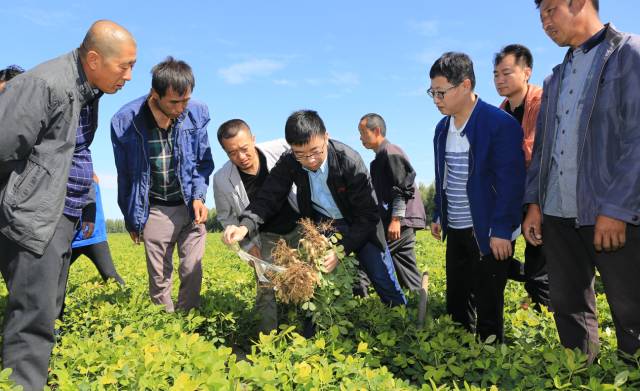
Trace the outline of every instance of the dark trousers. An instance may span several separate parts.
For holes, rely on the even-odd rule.
[[[460,323],[471,332],[476,332],[483,341],[491,335],[495,335],[498,341],[503,341],[503,319],[504,291],[506,284],[509,265],[508,261],[498,261],[491,255],[481,256],[472,228],[467,229],[448,229],[447,233],[446,256],[446,290],[447,310],[454,321]]]
[[[512,257],[508,260],[509,264],[508,278],[515,281],[524,282],[524,287],[531,298],[537,309],[539,309],[539,305],[543,305],[552,310],[549,295],[549,288],[548,275],[545,258],[542,246],[536,246],[526,243],[525,252],[524,251],[525,258],[524,263]]]
[[[70,266],[82,255],[84,255],[91,260],[94,265],[95,265],[103,280],[113,279],[123,286],[125,282],[117,272],[112,259],[108,243],[106,241],[79,247],[73,248],[70,261]],[[66,304],[64,301],[58,318],[63,321],[63,319]]]
[[[562,344],[569,348],[579,348],[589,356],[590,361],[594,361],[599,349],[598,327],[594,286],[595,276],[595,267],[599,270],[616,330],[618,349],[623,352],[633,354],[640,348],[640,290],[638,286],[640,279],[640,227],[627,224],[626,233],[626,243],[623,248],[614,252],[596,252],[593,245],[594,233],[594,226],[576,228],[574,219],[565,219],[544,215],[543,232],[544,248],[549,273],[550,295],[559,336]]]
[[[549,288],[548,275],[546,265],[546,260],[542,246],[533,246],[527,242],[524,254],[524,263],[512,257],[509,261],[509,271],[508,278],[515,281],[524,282],[524,287],[538,310],[542,304],[550,310],[552,310],[549,296]]]
[[[389,251],[391,255],[395,269],[397,277],[401,286],[406,289],[414,291],[421,289],[422,275],[416,263],[416,256],[415,247],[416,239],[415,230],[410,227],[402,227],[400,238],[394,241],[388,242]]]
[[[385,247],[384,251],[371,242],[370,241],[354,252],[359,262],[359,266],[366,274],[383,303],[393,306],[398,305],[403,305],[407,303],[406,299],[396,277],[393,262],[388,248]],[[349,230],[349,225],[343,220],[334,220],[334,227],[345,236]]]
[[[112,259],[109,247],[107,241],[96,243],[80,247],[73,248],[70,262],[71,266],[81,255],[85,255],[95,265],[103,280],[113,279],[122,285],[124,285],[124,281],[116,270]]]
[[[23,386],[25,390],[42,390],[47,380],[47,371],[54,340],[54,324],[63,303],[68,274],[72,240],[75,234],[77,220],[63,216],[58,223],[52,239],[41,257],[21,247],[0,234],[0,268],[9,292],[5,314],[2,352],[4,368],[13,368],[11,379]]]

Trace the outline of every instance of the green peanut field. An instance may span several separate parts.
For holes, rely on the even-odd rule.
[[[614,330],[605,296],[598,294],[601,347],[600,357],[593,366],[585,366],[586,357],[579,352],[563,349],[559,344],[552,313],[521,309],[521,301],[526,295],[521,283],[509,282],[505,294],[505,316],[506,344],[497,345],[491,341],[479,341],[452,322],[445,312],[445,292],[444,247],[424,231],[418,234],[418,258],[421,268],[429,270],[431,283],[428,322],[422,330],[417,327],[417,298],[412,296],[407,307],[389,309],[383,306],[375,295],[357,301],[355,308],[348,310],[348,319],[334,319],[334,324],[308,340],[299,335],[302,309],[289,305],[281,305],[281,327],[278,333],[258,336],[252,310],[255,292],[253,270],[222,244],[218,233],[209,233],[203,265],[204,271],[201,309],[187,313],[167,313],[150,303],[147,292],[147,274],[143,246],[134,246],[127,234],[110,234],[109,241],[116,268],[128,285],[123,288],[113,282],[104,284],[90,260],[82,257],[71,267],[64,322],[58,325],[62,334],[53,350],[48,385],[55,390],[478,390],[537,390],[544,389],[597,390],[640,389],[640,365],[626,366],[616,355]],[[9,369],[0,372],[0,388],[18,390],[8,379]],[[6,306],[6,290],[3,283],[0,292],[0,306]],[[519,240],[516,255],[522,260],[523,243]],[[177,265],[173,294],[177,294]]]

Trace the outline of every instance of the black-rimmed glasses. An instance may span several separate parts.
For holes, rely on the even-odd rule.
[[[438,91],[431,88],[427,89],[427,94],[432,98],[437,98],[441,100],[444,99],[445,95],[451,90],[459,86],[459,84],[448,88],[443,91]]]

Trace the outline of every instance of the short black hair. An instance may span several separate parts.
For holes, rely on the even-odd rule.
[[[11,65],[6,68],[1,70],[0,71],[0,81],[8,81],[20,74],[25,72],[23,68],[19,66],[15,65]]]
[[[518,44],[511,44],[502,48],[500,52],[496,53],[494,59],[494,67],[499,65],[504,58],[509,55],[514,55],[516,62],[520,65],[524,64],[526,66],[533,69],[533,57],[530,50],[526,46]]]
[[[240,119],[232,119],[227,121],[220,125],[217,132],[217,138],[221,146],[223,145],[222,142],[223,139],[229,139],[234,137],[242,130],[246,130],[251,133],[250,127],[244,120]]]
[[[599,12],[599,0],[591,0],[591,2],[595,10]],[[534,0],[537,8],[539,8],[543,0]],[[569,4],[571,1],[573,0],[569,0]]]
[[[446,52],[438,59],[435,62],[432,66],[429,74],[431,79],[440,76],[446,78],[448,82],[455,86],[461,84],[465,79],[469,79],[471,81],[472,91],[475,87],[476,81],[473,66],[473,62],[467,54],[458,52]]]
[[[169,88],[170,88],[181,96],[188,91],[193,91],[195,84],[195,80],[190,66],[184,61],[174,59],[173,57],[169,56],[162,62],[156,65],[152,69],[152,87],[159,95],[161,99],[164,96]]]
[[[363,116],[360,121],[366,120],[365,124],[367,129],[371,131],[375,130],[375,128],[380,128],[381,133],[383,137],[386,137],[386,124],[382,116],[376,113],[368,113]]]
[[[289,145],[306,145],[315,136],[324,136],[326,133],[326,129],[322,119],[316,111],[310,110],[300,110],[291,114],[286,121],[285,130],[285,139]]]

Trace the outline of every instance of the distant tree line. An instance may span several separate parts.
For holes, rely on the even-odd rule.
[[[430,223],[432,218],[435,207],[434,197],[435,195],[435,185],[436,184],[432,183],[428,186],[423,183],[419,183],[419,189],[424,206],[427,218],[427,222]]]
[[[222,225],[217,219],[217,213],[215,208],[211,208],[209,212],[207,220],[205,224],[207,231],[212,232],[221,232],[223,229]],[[127,231],[123,219],[106,219],[106,227],[107,233],[126,233]]]
[[[433,214],[434,206],[435,187],[433,183],[427,186],[423,183],[419,183],[419,189],[429,223]],[[205,224],[208,232],[221,232],[224,228],[217,218],[217,213],[215,208],[210,208],[207,220]],[[123,219],[106,219],[106,228],[108,233],[127,233]]]

